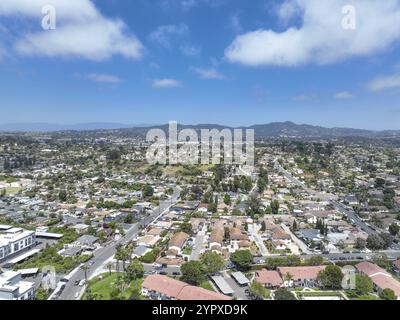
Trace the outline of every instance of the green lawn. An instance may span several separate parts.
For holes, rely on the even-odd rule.
[[[17,194],[18,192],[22,190],[22,188],[18,187],[10,187],[6,188],[6,194]]]
[[[339,297],[342,295],[338,292],[332,291],[319,291],[317,292],[298,292],[298,294],[303,296],[306,297],[332,297],[339,296]]]
[[[115,286],[117,282],[117,273],[112,273],[110,277],[108,273],[102,274],[103,279],[96,278],[89,281],[89,286],[92,293],[98,296],[98,300],[110,300],[110,292]],[[132,281],[128,287],[123,291],[122,296],[123,299],[127,299],[131,296],[134,291],[138,291],[140,292],[143,279],[138,279]],[[86,293],[83,298],[85,300]]]
[[[198,286],[200,287],[211,291],[215,291],[213,287],[212,286],[209,281],[205,281],[203,282]]]

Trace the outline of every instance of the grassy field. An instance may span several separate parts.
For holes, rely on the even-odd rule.
[[[317,292],[298,292],[298,294],[303,296],[306,297],[333,297],[337,296],[339,297],[342,295],[338,292],[332,291],[319,291]]]
[[[211,291],[215,291],[211,284],[210,285],[209,281],[205,281],[203,282],[198,286],[200,287]]]
[[[89,281],[89,286],[91,290],[92,294],[98,295],[98,300],[110,300],[110,293],[117,283],[117,273],[112,273],[110,277],[108,273],[102,275],[103,279],[96,278]],[[129,286],[122,293],[122,299],[129,299],[133,292],[138,291],[140,292],[143,279],[138,279],[131,282]],[[85,300],[86,293],[83,298]]]
[[[18,187],[10,187],[6,188],[6,194],[17,194],[18,192],[22,190],[22,188]]]

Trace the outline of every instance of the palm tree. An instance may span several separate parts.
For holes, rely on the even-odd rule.
[[[293,278],[293,275],[288,272],[287,272],[284,277],[284,281],[287,281],[288,282],[288,286],[290,282]]]
[[[133,257],[133,252],[135,248],[135,244],[132,242],[130,242],[127,247],[126,249],[129,261],[130,265],[131,264],[133,260],[132,255]]]
[[[117,266],[118,280],[119,278],[119,261],[122,261],[123,266],[124,280],[126,280],[125,277],[125,265],[126,261],[128,258],[128,253],[126,249],[121,245],[118,245],[116,249],[117,250],[115,256],[117,263],[118,268]]]
[[[81,266],[81,269],[84,271],[85,279],[86,284],[88,280],[88,271],[90,268],[86,265],[85,264]]]
[[[116,270],[118,278],[119,276],[119,271],[120,273],[119,264],[121,254],[120,253],[122,246],[121,244],[117,244],[116,249],[115,257],[116,261]]]
[[[109,275],[111,276],[111,274],[113,265],[111,262],[107,264],[107,267],[109,271]]]

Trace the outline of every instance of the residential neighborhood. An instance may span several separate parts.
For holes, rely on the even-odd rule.
[[[256,169],[248,175],[239,174],[234,165],[150,165],[145,162],[146,142],[139,138],[119,139],[114,132],[94,141],[83,136],[61,137],[32,135],[11,146],[6,135],[2,140],[2,195],[0,201],[0,259],[2,271],[1,291],[5,297],[16,299],[121,299],[216,300],[235,299],[239,300],[320,299],[330,300],[383,299],[389,290],[392,298],[399,298],[400,219],[399,212],[400,177],[397,164],[400,158],[400,149],[334,144],[330,141],[310,142],[263,140],[256,149]],[[27,161],[23,162],[12,156],[17,153],[25,153]],[[68,141],[79,138],[81,143],[70,148]],[[345,277],[353,278],[348,287],[342,285]],[[361,281],[367,282],[369,290],[359,289]],[[323,280],[336,278],[335,283]],[[42,154],[43,146],[49,151]],[[51,277],[51,285],[46,285]]]
[[[88,317],[97,319],[96,311],[106,318],[143,313],[146,318],[247,317],[270,317],[270,306],[276,306],[279,317],[306,317],[329,314],[338,318],[349,313],[314,300],[347,305],[365,303],[352,309],[362,318],[361,312],[375,307],[371,300],[386,305],[375,309],[386,313],[386,306],[400,299],[400,0],[17,0],[0,0],[0,303],[19,304],[0,308],[20,317],[23,303],[29,304],[27,317],[48,315],[54,318],[64,314],[85,317],[75,306],[88,304]],[[304,301],[313,301],[312,307],[303,308]],[[287,301],[301,306],[286,307]],[[315,305],[324,308],[320,314],[315,309]],[[71,302],[72,308],[61,308]]]

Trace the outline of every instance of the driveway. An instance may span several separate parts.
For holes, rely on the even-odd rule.
[[[305,253],[308,254],[312,254],[312,253],[309,249],[306,244],[296,237],[297,236],[293,234],[289,227],[288,228],[285,224],[281,224],[282,229],[291,236],[293,242],[295,242],[298,247]]]
[[[251,223],[248,227],[248,231],[250,235],[251,240],[254,240],[259,249],[262,256],[264,256],[264,257],[269,255],[269,253],[261,237],[258,233],[259,229],[256,225],[252,224]]]
[[[205,224],[202,229],[197,235],[195,239],[194,245],[190,256],[190,260],[198,260],[201,253],[202,248],[203,250],[204,239],[206,234],[207,228],[207,227]]]

